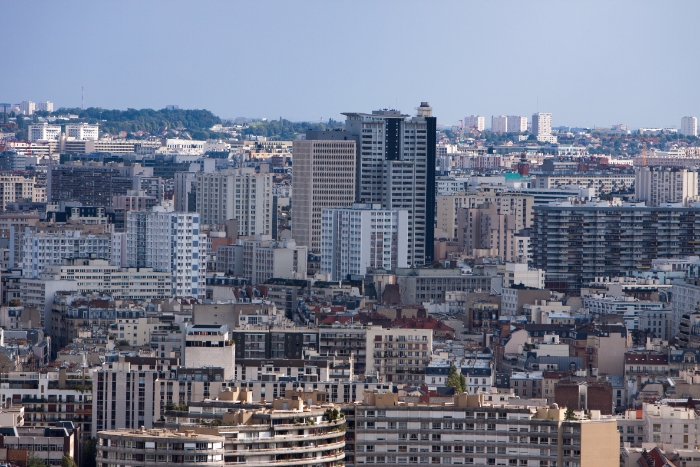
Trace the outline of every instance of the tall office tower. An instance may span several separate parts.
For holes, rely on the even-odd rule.
[[[355,199],[356,173],[356,144],[354,136],[344,131],[308,131],[305,140],[293,141],[293,158],[294,168],[292,180],[293,205],[292,212],[292,236],[300,246],[306,246],[310,252],[321,253],[321,229],[323,209],[351,207]]]
[[[60,139],[61,133],[61,127],[58,125],[50,125],[47,122],[29,125],[28,134],[29,141],[56,141]]]
[[[21,113],[28,116],[33,114],[35,110],[35,103],[31,101],[24,101],[19,104],[20,110]]]
[[[551,135],[551,129],[552,117],[551,113],[535,113],[532,117],[532,128],[531,133],[538,137],[543,136],[547,136]]]
[[[36,104],[36,109],[34,110],[40,111],[53,112],[54,110],[54,103],[49,101],[43,101]]]
[[[686,136],[698,136],[698,126],[697,117],[692,116],[682,117],[680,133]]]
[[[648,206],[658,206],[664,203],[684,203],[693,198],[698,197],[698,172],[685,169],[676,168],[654,167],[637,167],[635,170],[635,197],[637,201],[645,201]]]
[[[224,224],[227,220],[238,219],[238,235],[243,236],[251,236],[257,234],[271,235],[273,223],[276,217],[272,211],[272,175],[268,173],[255,173],[255,168],[243,168],[239,169],[228,169],[211,173],[197,172],[196,177],[196,205],[203,224]]]
[[[375,268],[393,270],[397,267],[407,267],[408,239],[408,214],[407,210],[382,209],[380,205],[363,205],[355,204],[352,209],[323,209],[322,234],[321,273],[330,274],[333,281],[344,280],[348,274],[361,275],[367,274],[367,268]]]
[[[485,130],[485,117],[483,116],[472,115],[472,116],[465,117],[464,124],[465,129],[474,129],[481,132]]]
[[[491,131],[495,133],[504,133],[508,132],[508,117],[502,115],[499,116],[492,116]]]
[[[521,133],[527,131],[527,117],[523,116],[507,116],[507,131],[511,133]]]
[[[432,109],[427,102],[422,102],[414,118],[394,110],[374,111],[370,114],[358,113],[346,113],[346,130],[354,136],[358,142],[357,148],[356,183],[356,202],[363,204],[378,204],[387,209],[408,210],[408,253],[407,264],[418,266],[431,262],[433,257],[435,210],[436,118],[432,116]]]
[[[66,136],[78,140],[92,140],[94,141],[99,139],[99,125],[96,124],[80,123],[66,125]]]
[[[172,276],[172,294],[179,297],[205,297],[206,249],[206,236],[200,233],[200,222],[198,213],[183,213],[170,211],[162,207],[154,207],[153,211],[127,212],[127,263],[129,267],[149,267],[158,272],[170,272]]]

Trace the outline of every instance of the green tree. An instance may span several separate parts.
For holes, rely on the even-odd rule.
[[[47,464],[41,459],[37,457],[33,451],[29,451],[28,455],[28,459],[27,466],[30,467],[47,467]]]
[[[447,380],[445,386],[454,388],[457,393],[461,393],[466,392],[466,380],[463,375],[457,373],[457,369],[454,364],[451,364],[449,371]]]
[[[567,421],[571,421],[576,420],[576,416],[573,408],[569,407],[570,408],[567,408],[564,415],[564,419]]]
[[[92,438],[83,442],[83,449],[81,457],[81,461],[82,467],[96,467],[97,445],[97,438]]]
[[[64,454],[61,461],[61,467],[77,467],[76,463],[75,462],[72,457],[67,454]]]

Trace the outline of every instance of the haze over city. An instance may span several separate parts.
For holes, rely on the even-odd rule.
[[[692,83],[698,74],[696,21],[700,14],[700,2],[619,1],[431,2],[237,2],[134,1],[116,2],[1,2],[0,15],[5,19],[2,88],[8,100],[51,100],[59,107],[80,107],[83,85],[86,107],[119,108],[162,108],[169,104],[207,109],[224,118],[243,116],[315,121],[340,118],[340,112],[395,107],[411,114],[418,101],[429,99],[441,124],[455,124],[465,115],[529,115],[536,111],[553,113],[556,125],[608,127],[621,122],[632,128],[678,126],[679,117],[696,113],[700,102],[700,88]]]

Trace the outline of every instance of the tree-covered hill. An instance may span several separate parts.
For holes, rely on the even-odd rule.
[[[316,123],[308,122],[294,122],[284,119],[279,120],[259,121],[250,123],[247,128],[243,129],[242,134],[248,135],[264,136],[271,140],[293,140],[308,130],[322,130],[342,128],[342,123],[329,119],[328,122],[320,122]]]

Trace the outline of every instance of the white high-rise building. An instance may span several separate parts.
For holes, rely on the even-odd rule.
[[[39,111],[53,112],[54,110],[54,103],[49,101],[43,101],[36,104],[36,110]]]
[[[698,194],[698,172],[685,169],[661,167],[637,167],[635,171],[635,197],[637,201],[645,201],[648,206],[659,206],[664,203],[686,203],[689,199],[697,198]]]
[[[550,135],[551,133],[552,116],[551,113],[535,113],[532,117],[532,134],[536,136],[543,136]]]
[[[688,116],[681,119],[681,125],[680,134],[687,136],[698,136],[698,124],[697,117],[692,116]]]
[[[380,268],[393,271],[396,267],[407,267],[408,239],[408,214],[407,210],[382,209],[380,205],[365,205],[355,204],[351,209],[324,209],[322,227],[321,273],[331,275],[330,280],[344,280],[348,274],[365,275],[368,268]]]
[[[551,134],[552,117],[552,113],[535,113],[532,117],[532,123],[531,134],[535,135],[538,141],[556,143],[557,137]]]
[[[35,103],[31,101],[24,101],[19,104],[20,112],[24,115],[28,115],[26,116],[33,115],[33,114],[35,110]]]
[[[472,116],[465,117],[464,122],[464,127],[467,129],[474,129],[481,132],[485,130],[485,116],[472,115]]]
[[[111,237],[107,235],[82,235],[80,230],[71,230],[52,233],[38,233],[24,236],[23,242],[22,265],[22,278],[37,278],[44,270],[46,266],[57,265],[62,265],[65,258],[97,258],[109,260],[111,256]]]
[[[435,210],[436,123],[436,118],[432,116],[432,109],[427,102],[422,102],[415,118],[395,110],[374,111],[370,114],[358,113],[346,113],[346,130],[359,141],[357,153],[356,202],[363,204],[379,204],[386,209],[408,210],[408,252],[407,265],[420,266],[432,261],[433,253]]]
[[[355,199],[356,151],[356,143],[353,136],[344,131],[308,131],[305,140],[293,141],[293,154],[294,168],[292,180],[293,206],[292,236],[299,245],[307,246],[310,252],[321,253],[322,209],[351,207]]]
[[[508,117],[502,115],[499,116],[492,116],[491,131],[495,133],[504,133],[508,132]]]
[[[511,133],[522,133],[527,131],[528,122],[527,117],[523,116],[507,116],[507,131]]]
[[[42,123],[29,125],[28,131],[28,135],[29,141],[59,141],[61,134],[61,127],[58,125],[50,125],[46,122]]]
[[[239,236],[252,236],[258,234],[271,235],[274,216],[272,210],[272,175],[268,173],[255,173],[254,168],[242,168],[240,169],[228,169],[211,173],[197,172],[196,177],[196,203],[197,211],[201,216],[201,223],[213,225],[222,224],[229,220],[238,219]]]
[[[95,141],[99,139],[99,125],[95,124],[94,125],[86,123],[76,123],[72,124],[66,124],[66,136],[69,138],[73,138],[77,140],[91,140]]]
[[[148,267],[160,272],[170,272],[172,276],[172,294],[179,297],[201,297],[205,296],[206,250],[206,235],[200,233],[200,221],[198,213],[185,213],[169,211],[163,207],[155,207],[153,211],[127,212],[127,262],[129,267]]]

